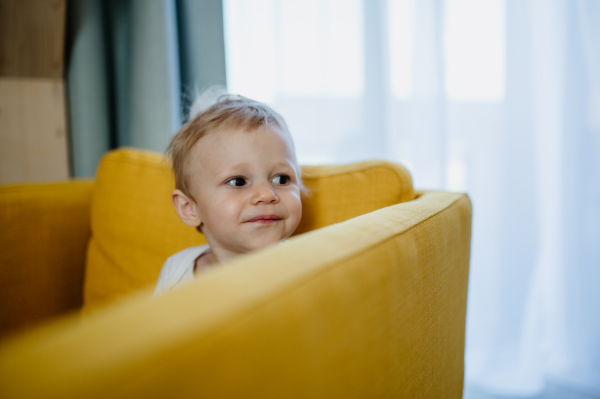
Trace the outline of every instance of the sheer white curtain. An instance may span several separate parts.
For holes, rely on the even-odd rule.
[[[288,120],[301,163],[340,163],[380,157],[402,163],[411,170],[416,188],[468,191],[474,206],[472,253],[467,330],[466,381],[496,393],[534,395],[549,381],[600,396],[600,241],[600,2],[589,0],[302,0],[224,0],[228,89],[270,103]]]

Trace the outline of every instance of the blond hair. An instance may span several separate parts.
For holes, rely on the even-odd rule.
[[[193,146],[203,137],[207,134],[221,130],[233,130],[252,131],[261,127],[275,128],[288,137],[293,149],[294,144],[285,122],[279,114],[265,104],[237,95],[224,94],[219,96],[216,103],[204,110],[196,104],[205,100],[205,98],[200,98],[192,104],[190,120],[184,124],[172,139],[166,151],[168,155],[175,178],[175,186],[187,196],[193,199],[190,188],[189,176],[190,156]],[[300,170],[298,166],[298,173],[300,176]]]

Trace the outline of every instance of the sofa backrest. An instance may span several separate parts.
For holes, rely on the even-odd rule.
[[[156,282],[160,269],[167,257],[185,248],[205,243],[204,237],[194,229],[183,224],[178,218],[170,202],[170,194],[174,187],[174,181],[166,159],[162,154],[132,149],[120,149],[108,153],[101,162],[97,172],[91,211],[91,225],[92,235],[88,246],[84,290],[84,310],[96,307]],[[369,161],[341,166],[303,166],[303,178],[309,194],[302,197],[303,217],[295,235],[336,223],[398,203],[412,200],[415,196],[410,175],[403,166],[383,161]]]

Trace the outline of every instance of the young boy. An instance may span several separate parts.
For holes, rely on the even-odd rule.
[[[302,185],[301,172],[296,159],[293,141],[281,116],[264,104],[239,96],[224,95],[216,103],[190,120],[173,138],[168,148],[177,188],[172,192],[171,199],[179,218],[189,226],[195,227],[204,234],[208,244],[186,249],[170,257],[163,265],[154,294],[171,289],[193,279],[195,274],[202,270],[248,252],[281,242],[293,233],[300,221],[302,211],[300,193]]]

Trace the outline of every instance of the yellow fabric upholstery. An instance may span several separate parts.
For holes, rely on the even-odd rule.
[[[202,242],[202,235],[180,223],[168,200],[173,182],[161,155],[131,150],[111,152],[102,162],[92,192],[92,183],[72,182],[57,185],[6,187],[0,190],[1,237],[4,248],[0,275],[2,318],[25,307],[32,318],[40,317],[34,307],[54,303],[51,310],[75,307],[81,300],[81,272],[85,245],[88,241],[85,294],[90,306],[105,305],[82,316],[74,313],[46,325],[0,342],[0,398],[146,398],[150,397],[263,398],[461,398],[471,229],[471,203],[465,194],[414,191],[408,173],[400,166],[382,162],[367,162],[353,165],[303,168],[310,196],[302,200],[306,218],[298,231],[327,226],[289,239],[285,244],[266,248],[204,272],[192,283],[150,300],[158,270],[166,257],[178,250]],[[86,221],[91,200],[91,234]]]
[[[472,209],[467,195],[427,192],[415,199],[290,239],[287,244],[265,249],[205,273],[193,283],[149,301],[150,289],[89,315],[83,323],[71,318],[8,343],[0,348],[0,395],[4,398],[145,398],[149,397],[338,398],[458,398],[462,397],[464,336]]]
[[[70,310],[78,309],[82,302],[82,286],[86,246],[90,235],[89,213],[93,182],[89,181],[73,181],[66,183],[44,184],[25,184],[0,186],[0,242],[2,247],[0,257],[0,336]]]
[[[111,152],[103,158],[98,169],[92,202],[91,218],[92,234],[88,249],[84,290],[84,306],[94,307],[156,282],[160,269],[167,257],[185,248],[205,243],[204,237],[194,229],[185,225],[179,220],[170,200],[170,194],[174,187],[174,181],[165,158],[157,153],[124,149]]]
[[[161,267],[167,257],[185,248],[205,243],[204,237],[194,229],[183,224],[178,218],[170,201],[170,194],[174,187],[174,181],[166,159],[160,154],[129,149],[121,149],[110,153],[103,158],[98,170],[92,205],[92,238],[89,244],[84,294],[85,307],[95,307],[143,287],[155,284]],[[308,190],[308,196],[303,197],[303,217],[296,233],[301,233],[339,222],[388,206],[413,199],[414,193],[409,173],[399,165],[381,161],[370,161],[341,166],[316,166],[303,168],[303,179]]]
[[[303,216],[295,234],[299,234],[333,224],[395,204],[412,200],[415,195],[410,175],[406,169],[400,165],[381,161],[366,161],[346,165],[328,166],[303,166],[303,181],[308,190],[307,195],[303,197]]]

